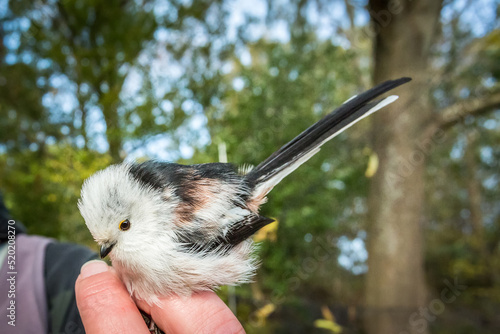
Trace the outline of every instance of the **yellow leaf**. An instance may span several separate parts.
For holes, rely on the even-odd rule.
[[[322,314],[324,319],[335,322],[335,319],[329,308],[325,305],[322,305],[321,310]]]
[[[257,318],[262,319],[263,319],[267,318],[270,314],[274,312],[276,308],[274,304],[270,303],[267,304],[256,311],[256,314]]]
[[[254,312],[252,317],[253,319],[253,325],[257,327],[261,327],[265,326],[266,320],[269,315],[275,311],[276,307],[273,303],[269,303]]]
[[[365,176],[368,178],[370,178],[374,176],[378,169],[379,163],[378,155],[374,152],[370,155],[367,168],[365,172]]]
[[[333,333],[341,333],[342,331],[342,327],[332,321],[324,319],[319,319],[314,321],[314,325],[315,327],[325,329],[330,331]]]
[[[262,228],[254,235],[253,239],[255,242],[259,242],[265,240],[276,241],[277,238],[278,220],[275,219],[275,221],[267,225]]]

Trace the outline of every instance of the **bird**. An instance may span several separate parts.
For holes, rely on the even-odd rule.
[[[113,165],[95,173],[85,180],[82,186],[78,207],[92,236],[100,247],[100,257],[104,258],[109,255],[113,266],[131,295],[151,305],[159,303],[159,297],[173,295],[189,296],[194,292],[216,289],[225,285],[237,285],[251,281],[259,262],[255,254],[255,244],[250,236],[274,220],[259,214],[259,207],[266,202],[268,193],[284,178],[317,153],[321,146],[360,120],[395,101],[399,96],[392,95],[381,99],[381,95],[411,80],[404,77],[399,79],[386,81],[348,100],[335,110],[305,130],[251,170],[243,173],[233,164],[220,162],[188,165],[151,160],[140,163],[125,162]]]

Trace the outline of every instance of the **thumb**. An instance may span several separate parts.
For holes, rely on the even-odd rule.
[[[122,333],[149,333],[146,325],[140,313],[125,287],[117,275],[115,271],[102,261],[91,261],[86,263],[82,266],[80,274],[76,281],[75,287],[76,299],[77,305],[87,334]]]

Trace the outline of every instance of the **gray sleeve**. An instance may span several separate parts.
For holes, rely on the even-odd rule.
[[[81,266],[86,262],[93,259],[98,259],[97,254],[85,247],[79,245],[66,243],[52,243],[46,247],[45,266],[45,282],[48,306],[49,333],[60,334],[60,333],[71,334],[76,334],[85,333],[83,325],[76,304],[74,285],[79,274]]]

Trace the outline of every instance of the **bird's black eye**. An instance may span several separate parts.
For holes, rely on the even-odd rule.
[[[119,229],[123,231],[125,231],[129,229],[130,229],[131,225],[130,221],[128,219],[124,219],[126,220],[121,221],[119,225]]]

